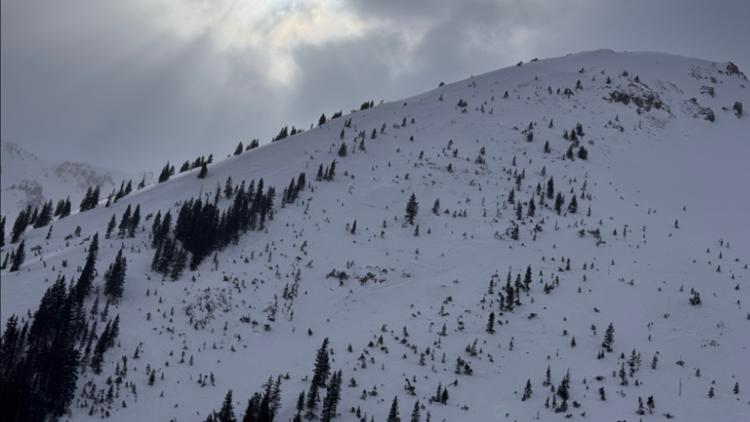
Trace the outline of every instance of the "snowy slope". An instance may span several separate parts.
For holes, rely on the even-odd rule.
[[[17,144],[4,141],[0,147],[0,175],[2,195],[2,214],[12,219],[27,205],[38,206],[49,200],[55,201],[69,197],[77,206],[88,187],[99,186],[103,192],[108,193],[117,188],[122,180],[134,179],[136,184],[143,175],[98,168],[84,163],[70,162],[52,163],[41,159]],[[149,173],[146,180],[153,179]]]
[[[231,388],[240,418],[248,399],[269,376],[290,375],[282,383],[282,405],[276,420],[286,421],[294,417],[297,394],[308,389],[316,349],[329,337],[333,369],[343,371],[344,385],[338,420],[357,420],[350,410],[358,407],[366,419],[385,420],[395,395],[404,421],[418,399],[433,421],[514,421],[582,419],[595,420],[662,420],[667,413],[679,421],[750,420],[750,313],[749,309],[750,211],[750,117],[733,113],[734,102],[750,105],[747,79],[727,70],[727,64],[655,53],[618,53],[602,50],[527,63],[463,80],[405,100],[389,102],[330,121],[323,126],[208,166],[208,178],[196,179],[197,169],[131,194],[109,208],[101,207],[56,222],[50,240],[45,227],[25,232],[26,247],[40,246],[40,253],[29,253],[20,273],[1,272],[1,316],[26,315],[60,273],[75,279],[84,260],[89,235],[100,232],[99,271],[100,275],[123,244],[129,264],[123,299],[108,312],[121,315],[120,335],[114,349],[107,352],[103,374],[81,373],[69,420],[99,420],[102,404],[89,416],[94,397],[110,388],[106,383],[123,355],[129,357],[128,387],[119,387],[109,409],[111,420],[203,420]],[[302,171],[309,182],[297,203],[279,207],[264,232],[248,232],[235,244],[172,283],[151,272],[150,219],[134,239],[101,239],[110,217],[140,203],[143,215],[171,209],[174,216],[180,202],[200,194],[212,199],[217,185],[262,178],[279,192]],[[508,276],[523,276],[530,265],[534,281],[513,312],[499,312],[498,295]],[[570,409],[559,414],[544,405],[553,395],[543,383],[548,365],[554,387],[570,372]],[[561,137],[581,123],[589,159],[564,159],[571,142]],[[553,209],[554,200],[538,201],[537,183],[544,195],[549,177],[566,201],[560,216]],[[634,349],[641,354],[642,366],[623,386],[617,373]],[[403,217],[411,193],[419,203],[419,237]],[[317,168],[337,159],[337,177],[331,182],[314,181]],[[615,328],[613,352],[598,360],[605,329],[611,322]],[[655,397],[655,415],[637,415],[638,397]],[[439,383],[451,393],[447,404],[429,403]],[[457,357],[471,364],[473,375],[455,374]],[[187,308],[208,319],[206,327],[193,327]],[[640,98],[627,104],[610,100],[614,91]],[[515,201],[524,203],[521,221],[507,197],[514,188]],[[485,332],[490,311],[499,319],[495,334]],[[298,295],[284,300],[284,289],[293,286],[299,270]],[[690,306],[690,289],[699,290],[703,304]],[[349,155],[337,156],[342,128]],[[326,276],[334,269],[350,275],[344,282]],[[565,212],[572,194],[578,198],[578,212]],[[520,400],[528,378],[534,392],[529,400]],[[155,385],[148,385],[147,366],[157,370]],[[536,215],[527,217],[528,199],[536,200]],[[518,223],[519,240],[511,240],[508,230]],[[359,150],[358,132],[365,131],[364,150]],[[533,142],[523,133],[533,121]],[[213,373],[215,385],[197,382]],[[65,238],[81,225],[81,238]],[[414,388],[414,397],[404,389],[407,377]],[[548,295],[542,287],[559,279]],[[269,319],[274,302],[279,306],[275,318]],[[606,390],[606,401],[600,401],[599,387]],[[439,215],[430,209],[440,199]],[[658,352],[658,368],[649,366]],[[356,234],[346,229],[356,220]],[[600,243],[590,232],[599,229]],[[476,339],[476,353],[467,352]]]

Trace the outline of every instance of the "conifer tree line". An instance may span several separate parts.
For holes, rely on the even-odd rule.
[[[281,404],[281,378],[279,375],[274,382],[271,376],[263,387],[262,391],[254,393],[249,399],[241,422],[273,422],[277,412]],[[222,403],[220,410],[211,412],[203,422],[237,422],[240,420],[236,415],[233,402],[233,395],[232,390],[228,390]]]
[[[198,198],[194,198],[184,202],[179,211],[173,228],[171,222],[172,218],[169,212],[162,217],[160,212],[155,218],[152,228],[152,245],[155,249],[152,265],[153,270],[174,279],[178,278],[184,268],[189,252],[190,256],[189,267],[194,270],[209,255],[238,240],[241,234],[250,230],[265,230],[266,220],[273,220],[273,202],[275,195],[275,188],[269,187],[264,191],[264,182],[261,178],[256,185],[254,179],[246,189],[244,180],[237,189],[231,189],[232,202],[225,210],[221,210],[218,204],[219,190],[214,203]],[[296,183],[293,191],[298,192]]]
[[[39,228],[44,227],[53,222],[54,218],[62,219],[70,215],[72,207],[69,197],[64,200],[58,200],[56,204],[51,200],[44,203],[39,207],[32,207],[28,205],[20,211],[15,220],[11,232],[11,236],[10,243],[16,243],[21,237],[28,227]],[[6,218],[3,216],[0,220],[1,225],[0,234],[0,247],[5,246],[5,228]]]
[[[292,420],[296,422],[300,422],[304,419],[318,419],[322,422],[330,422],[338,416],[338,407],[340,402],[343,376],[341,371],[331,371],[327,337],[323,342],[316,355],[315,363],[309,389],[306,395],[303,390],[298,397],[296,408],[297,411]],[[244,422],[273,422],[276,415],[281,405],[281,383],[282,377],[278,376],[275,380],[271,376],[265,383],[262,391],[254,393],[248,401],[242,420]],[[220,411],[212,411],[203,422],[235,422],[240,421],[234,409],[232,389],[226,393]],[[326,393],[321,405],[320,389],[325,389]]]
[[[140,205],[137,205],[133,212],[130,203],[122,215],[118,226],[116,219],[116,215],[112,216],[107,226],[107,229],[105,234],[105,238],[110,239],[115,228],[118,228],[118,234],[119,238],[133,238],[140,224],[141,218]]]
[[[190,161],[186,161],[182,164],[178,173],[182,173],[196,168],[202,168],[213,162],[213,156],[211,153],[207,158],[200,156],[191,162]]]
[[[239,142],[233,154],[234,156],[242,154],[242,152],[247,151],[249,151],[258,147],[259,145],[259,140],[257,139],[253,139],[245,146],[244,147],[242,142]]]
[[[200,156],[191,162],[192,161],[187,160],[182,164],[179,170],[179,174],[185,172],[195,168],[204,167],[213,162],[213,156],[211,153],[207,158],[204,156]],[[167,162],[160,172],[158,179],[157,178],[158,183],[162,183],[168,181],[172,176],[176,174],[175,166],[170,164],[170,162]]]
[[[83,303],[91,291],[96,273],[95,267],[98,251],[98,235],[94,234],[89,244],[86,260],[78,279],[68,284],[64,276],[60,276],[44,294],[37,309],[28,321],[13,315],[7,320],[0,342],[0,396],[3,400],[2,417],[3,421],[39,421],[54,420],[66,414],[76,391],[76,383],[81,372],[90,366],[95,373],[100,373],[105,352],[114,346],[119,333],[119,316],[109,319],[102,333],[97,333],[96,324],[98,317],[98,297],[89,314],[94,323],[90,324]],[[125,270],[125,259],[121,251],[107,272],[105,293],[120,296]]]
[[[113,189],[107,197],[107,200],[105,206],[108,207],[113,203],[119,202],[119,200],[133,192],[133,183],[132,179],[126,182],[122,181],[120,186],[118,190],[116,191]],[[143,189],[146,185],[145,174],[141,179],[137,186],[137,190]]]
[[[80,211],[83,212],[94,208],[98,205],[100,196],[100,189],[98,185],[93,189],[90,187],[88,188],[80,204]]]
[[[276,142],[282,140],[286,138],[303,132],[303,129],[298,129],[293,126],[289,130],[288,126],[283,126],[280,130],[277,135],[274,136],[271,140],[271,142]]]
[[[119,332],[119,317],[109,322],[102,334],[97,335],[95,328],[90,328],[86,319],[83,304],[91,289],[96,272],[95,265],[98,248],[98,236],[94,235],[89,245],[86,261],[77,281],[68,285],[62,276],[46,291],[31,321],[21,321],[14,315],[8,319],[0,344],[0,394],[7,403],[3,409],[3,420],[16,421],[40,421],[61,416],[66,412],[74,395],[80,368],[86,366],[91,355],[93,341],[98,338],[90,363],[95,372],[99,370],[105,351],[112,347]],[[114,275],[118,272],[124,277],[124,267],[110,271]],[[120,253],[117,258],[124,264],[124,259]],[[85,344],[87,350],[82,354],[80,350]]]
[[[20,322],[14,314],[7,321],[0,345],[0,395],[3,399],[3,421],[42,421],[49,417],[59,417],[65,413],[73,397],[78,376],[79,351],[75,349],[78,320],[81,314],[80,303],[67,288],[64,277],[60,277],[45,293],[31,322]]]

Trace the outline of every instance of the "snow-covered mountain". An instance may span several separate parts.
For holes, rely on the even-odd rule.
[[[3,141],[0,145],[0,188],[2,192],[2,215],[14,218],[20,210],[29,205],[36,207],[50,200],[55,201],[69,197],[73,203],[78,204],[89,187],[98,186],[106,194],[117,188],[122,180],[135,179],[136,184],[144,175],[129,174],[125,172],[103,169],[83,163],[65,161],[57,163],[52,163],[42,159],[17,144]],[[147,181],[152,178],[151,174],[147,174]]]
[[[204,177],[197,168],[129,194],[116,203],[73,214],[54,223],[54,230],[28,228],[22,236],[27,253],[19,271],[2,270],[1,317],[29,321],[45,291],[62,275],[70,284],[79,279],[93,234],[98,233],[95,291],[83,300],[86,330],[76,333],[75,346],[84,357],[67,420],[201,421],[220,408],[228,389],[237,419],[242,419],[249,398],[270,378],[280,376],[280,403],[274,421],[294,420],[299,393],[320,395],[313,412],[318,417],[335,387],[313,388],[316,351],[328,340],[319,357],[343,376],[336,420],[387,420],[395,396],[401,420],[410,420],[416,401],[420,420],[444,421],[623,420],[750,421],[750,269],[750,165],[750,119],[741,106],[750,104],[747,78],[734,65],[656,53],[620,53],[602,50],[525,63],[441,86],[423,94],[354,111],[304,132],[206,166]],[[272,211],[263,222],[234,238],[173,280],[152,270],[154,219],[170,210],[176,244],[197,252],[214,225],[232,226],[232,218],[198,221],[179,211],[191,197],[225,210],[256,206],[263,196],[238,201],[237,188],[257,187],[260,179],[277,189]],[[104,274],[121,249],[127,263],[122,298],[105,306]],[[130,238],[127,224],[104,236],[113,215],[118,223],[140,205],[140,218]],[[119,335],[107,343],[105,324],[119,315]],[[412,193],[418,205],[411,225],[405,211]],[[7,241],[13,223],[8,220],[3,257],[18,246]],[[101,373],[91,369],[101,342]],[[286,204],[284,191],[299,192]],[[304,187],[295,183],[304,172]]]

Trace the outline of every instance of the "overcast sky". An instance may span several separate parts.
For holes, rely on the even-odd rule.
[[[309,126],[323,112],[346,111],[369,99],[393,100],[431,89],[441,81],[453,81],[526,60],[601,48],[660,51],[720,61],[734,60],[747,74],[750,69],[750,0],[309,0],[1,0],[1,137],[47,158],[80,160],[106,167],[130,170],[157,170],[167,159],[178,161],[211,152],[223,157],[239,142],[258,137],[264,143],[283,125]]]

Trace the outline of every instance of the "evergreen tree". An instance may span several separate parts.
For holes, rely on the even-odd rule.
[[[70,197],[66,198],[65,204],[61,213],[60,217],[63,218],[69,216],[71,212],[71,209],[72,205],[70,199],[68,198]]]
[[[298,398],[297,402],[296,407],[297,412],[295,416],[296,420],[301,420],[301,414],[304,409],[305,405],[305,394],[303,390],[299,395]],[[244,421],[242,422],[246,422],[248,421]]]
[[[92,190],[91,187],[88,187],[80,204],[79,208],[81,212],[88,210],[90,207],[90,199],[92,194]]]
[[[113,263],[108,268],[104,275],[105,284],[104,289],[104,293],[114,301],[118,301],[122,296],[127,265],[126,259],[123,255],[123,250],[120,249]]]
[[[614,328],[611,322],[606,330],[602,344],[602,348],[608,352],[613,352],[614,334]]]
[[[327,389],[327,394],[324,400],[321,412],[321,422],[329,422],[336,417],[337,406],[340,400],[341,386],[341,381],[342,375],[340,370],[339,372],[334,373]]]
[[[566,374],[563,378],[561,382],[556,391],[557,395],[565,402],[571,397],[569,391],[570,385],[569,374]]]
[[[401,422],[399,415],[398,402],[397,397],[394,397],[389,413],[387,420],[387,422]]]
[[[170,164],[168,161],[165,166],[162,169],[158,178],[158,183],[162,183],[168,181],[172,173]],[[182,173],[182,168],[181,171]]]
[[[296,185],[295,190],[296,190],[295,194],[295,198],[298,196],[299,192],[304,191],[306,184],[306,177],[304,172],[301,172],[298,176]]]
[[[34,228],[38,228],[43,227],[47,225],[51,222],[52,218],[53,210],[53,206],[52,201],[49,201],[43,205],[34,223]]]
[[[261,397],[259,393],[255,393],[248,401],[248,402],[243,419],[243,422],[258,422],[258,419],[260,408]]]
[[[532,282],[532,271],[530,265],[528,265],[526,270],[523,283],[525,287],[525,290],[528,291]]]
[[[53,216],[57,217],[61,217],[65,206],[66,201],[61,199],[56,204],[54,211]]]
[[[494,334],[495,332],[495,314],[494,312],[490,312],[488,319],[486,328],[486,332],[490,334]]]
[[[221,408],[217,415],[216,422],[238,422],[234,414],[234,410],[232,402],[232,390],[230,389],[227,393],[225,397]]]
[[[31,209],[28,205],[27,208],[19,212],[19,213],[14,223],[11,234],[11,243],[16,243],[27,228],[31,214]]]
[[[413,192],[408,201],[406,208],[406,213],[405,217],[407,221],[410,225],[414,225],[414,221],[416,216],[418,212],[418,204],[414,193]]]
[[[306,406],[307,410],[305,414],[307,419],[313,419],[315,416],[315,411],[317,408],[319,400],[319,385],[312,383],[306,397]]]
[[[327,176],[326,175],[326,180],[331,181],[333,180],[335,176],[336,162],[334,159],[329,167],[329,170]]]
[[[119,231],[119,237],[124,238],[128,232],[130,226],[131,212],[131,205],[128,205],[122,216],[118,227]]]
[[[105,234],[105,238],[108,239],[111,237],[111,233],[116,226],[116,218],[114,214],[113,214],[107,226],[106,232]]]
[[[568,212],[572,214],[578,213],[577,212],[577,206],[578,208],[576,197],[577,196],[573,195],[570,202],[568,206]]]
[[[234,152],[235,157],[236,156],[242,154],[243,150],[244,150],[242,142],[239,142],[239,143],[236,148]]]
[[[558,192],[556,196],[555,200],[554,209],[559,216],[562,210],[562,207],[564,203],[564,199],[562,195]]]
[[[418,399],[415,403],[411,416],[410,422],[420,422],[420,405]]]
[[[6,245],[5,244],[5,224],[6,220],[5,216],[1,216],[3,217],[0,217],[0,248],[1,248]]]
[[[78,280],[74,288],[75,295],[79,302],[82,302],[84,298],[88,295],[91,290],[94,279],[96,275],[96,271],[95,267],[98,251],[98,233],[95,233],[89,245],[87,257],[85,263]]]
[[[99,185],[93,189],[89,188],[84,196],[80,206],[80,211],[86,211],[94,208],[98,205],[100,194],[100,190]]]
[[[168,210],[164,215],[163,219],[159,219],[159,214],[152,225],[152,246],[156,248],[161,245],[166,238],[170,235],[172,227],[171,226],[171,211]]]
[[[169,275],[172,280],[176,280],[180,278],[186,266],[188,257],[188,254],[183,247],[176,247],[175,249],[173,262],[172,260]]]
[[[554,189],[554,182],[552,177],[551,176],[547,183],[546,195],[548,199],[553,199],[554,197],[555,190]]]
[[[16,250],[11,257],[11,265],[9,271],[11,272],[15,272],[19,270],[25,259],[25,241],[21,240]]]
[[[33,317],[30,329],[27,323],[19,332],[14,316],[9,320],[0,343],[0,392],[3,402],[2,410],[3,420],[15,421],[28,420],[33,421],[54,420],[66,413],[75,392],[79,354],[75,349],[76,343],[75,338],[77,334],[74,325],[75,315],[81,310],[67,293],[64,277],[60,277],[45,293]]]
[[[312,383],[320,387],[325,387],[330,369],[330,361],[328,349],[328,338],[325,338],[316,355],[314,370],[313,374]]]
[[[655,404],[653,396],[649,396],[647,399],[647,406],[649,413],[649,414],[653,414],[653,412],[655,408]]]
[[[337,153],[339,157],[346,157],[348,153],[346,143],[344,142],[342,142],[338,150],[338,153]]]
[[[436,199],[433,206],[432,210],[433,214],[438,215],[439,215],[440,207],[440,203],[439,199]]]
[[[587,160],[588,156],[588,152],[582,145],[578,150],[578,158],[583,160]]]
[[[521,401],[525,401],[531,398],[532,394],[532,387],[530,381],[530,379],[527,379],[527,382],[525,386],[523,395]]]
[[[234,192],[233,184],[231,175],[230,177],[229,175],[226,180],[224,190],[224,194],[225,198],[230,199],[232,196]]]
[[[135,233],[140,223],[140,205],[138,204],[130,219],[128,223],[128,237],[133,238],[135,235]]]
[[[200,179],[206,178],[208,169],[207,168],[207,164],[205,161],[201,163],[201,168],[199,172],[197,177]]]

